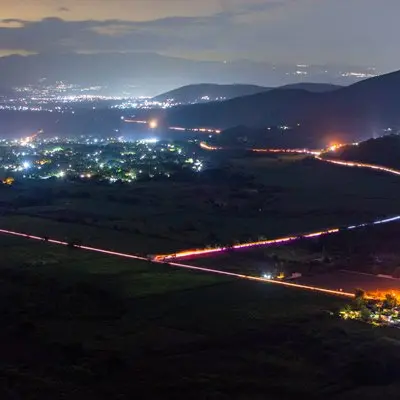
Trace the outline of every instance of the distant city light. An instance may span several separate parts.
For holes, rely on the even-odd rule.
[[[146,144],[154,144],[158,142],[160,140],[156,138],[147,138],[149,139],[144,139],[140,141],[141,143]]]

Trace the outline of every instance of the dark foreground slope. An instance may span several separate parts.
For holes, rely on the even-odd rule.
[[[0,243],[3,257],[0,269],[0,301],[2,324],[0,347],[1,361],[0,395],[2,399],[60,399],[87,400],[147,398],[204,399],[258,399],[266,397],[285,399],[299,398],[318,399],[323,396],[330,399],[375,398],[377,394],[387,399],[396,398],[400,387],[397,369],[400,360],[397,349],[397,331],[374,330],[367,326],[341,321],[325,312],[342,306],[343,300],[249,282],[234,281],[142,263],[114,259],[51,246],[46,243],[35,243],[0,236]]]
[[[356,146],[347,146],[327,154],[328,157],[333,158],[339,158],[348,161],[359,161],[365,163],[375,164],[393,168],[400,169],[400,136],[396,135],[389,135],[375,139],[371,139],[360,143]]]

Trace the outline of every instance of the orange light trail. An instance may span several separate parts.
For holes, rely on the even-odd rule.
[[[384,172],[396,175],[400,175],[400,170],[398,170],[378,165],[373,164],[369,164],[357,162],[350,162],[342,161],[331,159],[327,159],[323,158],[318,155],[315,158],[321,161],[322,161],[338,165],[350,167],[367,168]]]
[[[249,149],[249,151],[257,153],[279,153],[300,154],[305,154],[314,155],[316,156],[321,154],[322,150],[297,149],[285,149],[275,148],[263,149],[251,148],[253,149]],[[201,142],[200,145],[203,149],[213,151],[217,150],[221,150],[225,149],[223,147],[213,146],[210,145],[205,142]]]
[[[258,277],[224,271],[213,269],[201,267],[178,263],[171,262],[166,264],[168,265],[183,268],[204,272],[212,273],[227,276],[243,279],[274,284],[292,288],[294,288],[316,292],[319,292],[331,295],[347,297],[353,298],[355,296],[353,293],[349,293],[337,290],[334,290],[317,287],[286,282],[280,280],[276,280]]]
[[[180,131],[188,131],[206,133],[220,134],[221,130],[217,129],[207,128],[188,128],[176,126],[171,126],[173,127],[168,127],[165,129]],[[147,124],[153,129],[156,128],[158,124],[156,120],[146,121],[146,120],[124,119],[122,120],[126,123]]]
[[[200,147],[203,149],[211,151],[220,150],[224,149],[221,147],[219,147],[211,146],[204,142],[200,142]]]
[[[200,267],[184,264],[172,262],[166,262],[168,263],[152,260],[148,260],[147,258],[129,254],[111,251],[103,249],[77,245],[77,249],[99,253],[107,255],[120,257],[129,259],[133,259],[163,264],[170,266],[175,267],[219,275],[248,280],[269,283],[294,288],[316,292],[319,292],[331,295],[349,297],[354,297],[354,294],[345,292],[298,284],[280,281],[252,276],[208,268]],[[8,235],[50,243],[64,246],[68,246],[68,242],[51,239],[8,230],[0,229],[0,233]]]
[[[322,231],[310,233],[304,235],[292,236],[268,240],[244,243],[235,245],[231,247],[220,247],[208,249],[206,248],[204,249],[188,250],[176,253],[164,255],[158,255],[154,257],[154,261],[165,261],[175,259],[185,258],[192,257],[201,256],[218,253],[226,251],[230,249],[241,249],[255,247],[278,245],[291,242],[305,238],[312,238],[332,234],[340,232],[338,227],[334,229],[329,229]]]
[[[303,154],[318,155],[322,152],[318,150],[298,149],[285,149],[275,148],[271,148],[269,149],[251,149],[252,152],[259,153],[284,153],[299,154]]]

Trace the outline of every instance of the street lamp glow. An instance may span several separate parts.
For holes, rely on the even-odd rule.
[[[149,123],[150,130],[151,129],[156,129],[158,127],[158,123],[157,120],[151,120]]]
[[[29,162],[25,161],[22,165],[24,169],[29,169],[31,165]]]

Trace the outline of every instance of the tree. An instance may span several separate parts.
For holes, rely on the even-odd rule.
[[[385,299],[383,303],[383,307],[387,309],[391,309],[397,306],[398,303],[396,298],[394,295],[390,294],[386,294]]]
[[[348,304],[346,304],[342,309],[341,311],[345,313],[348,313],[352,311],[352,309],[350,305]]]
[[[358,298],[365,299],[365,291],[362,289],[359,288],[355,290],[355,296],[356,300]]]
[[[365,306],[362,306],[360,310],[360,317],[362,321],[366,322],[370,321],[371,317],[371,313],[369,309]]]
[[[355,307],[356,309],[361,311],[366,305],[365,291],[362,289],[356,289],[355,292],[355,300],[354,298]]]

